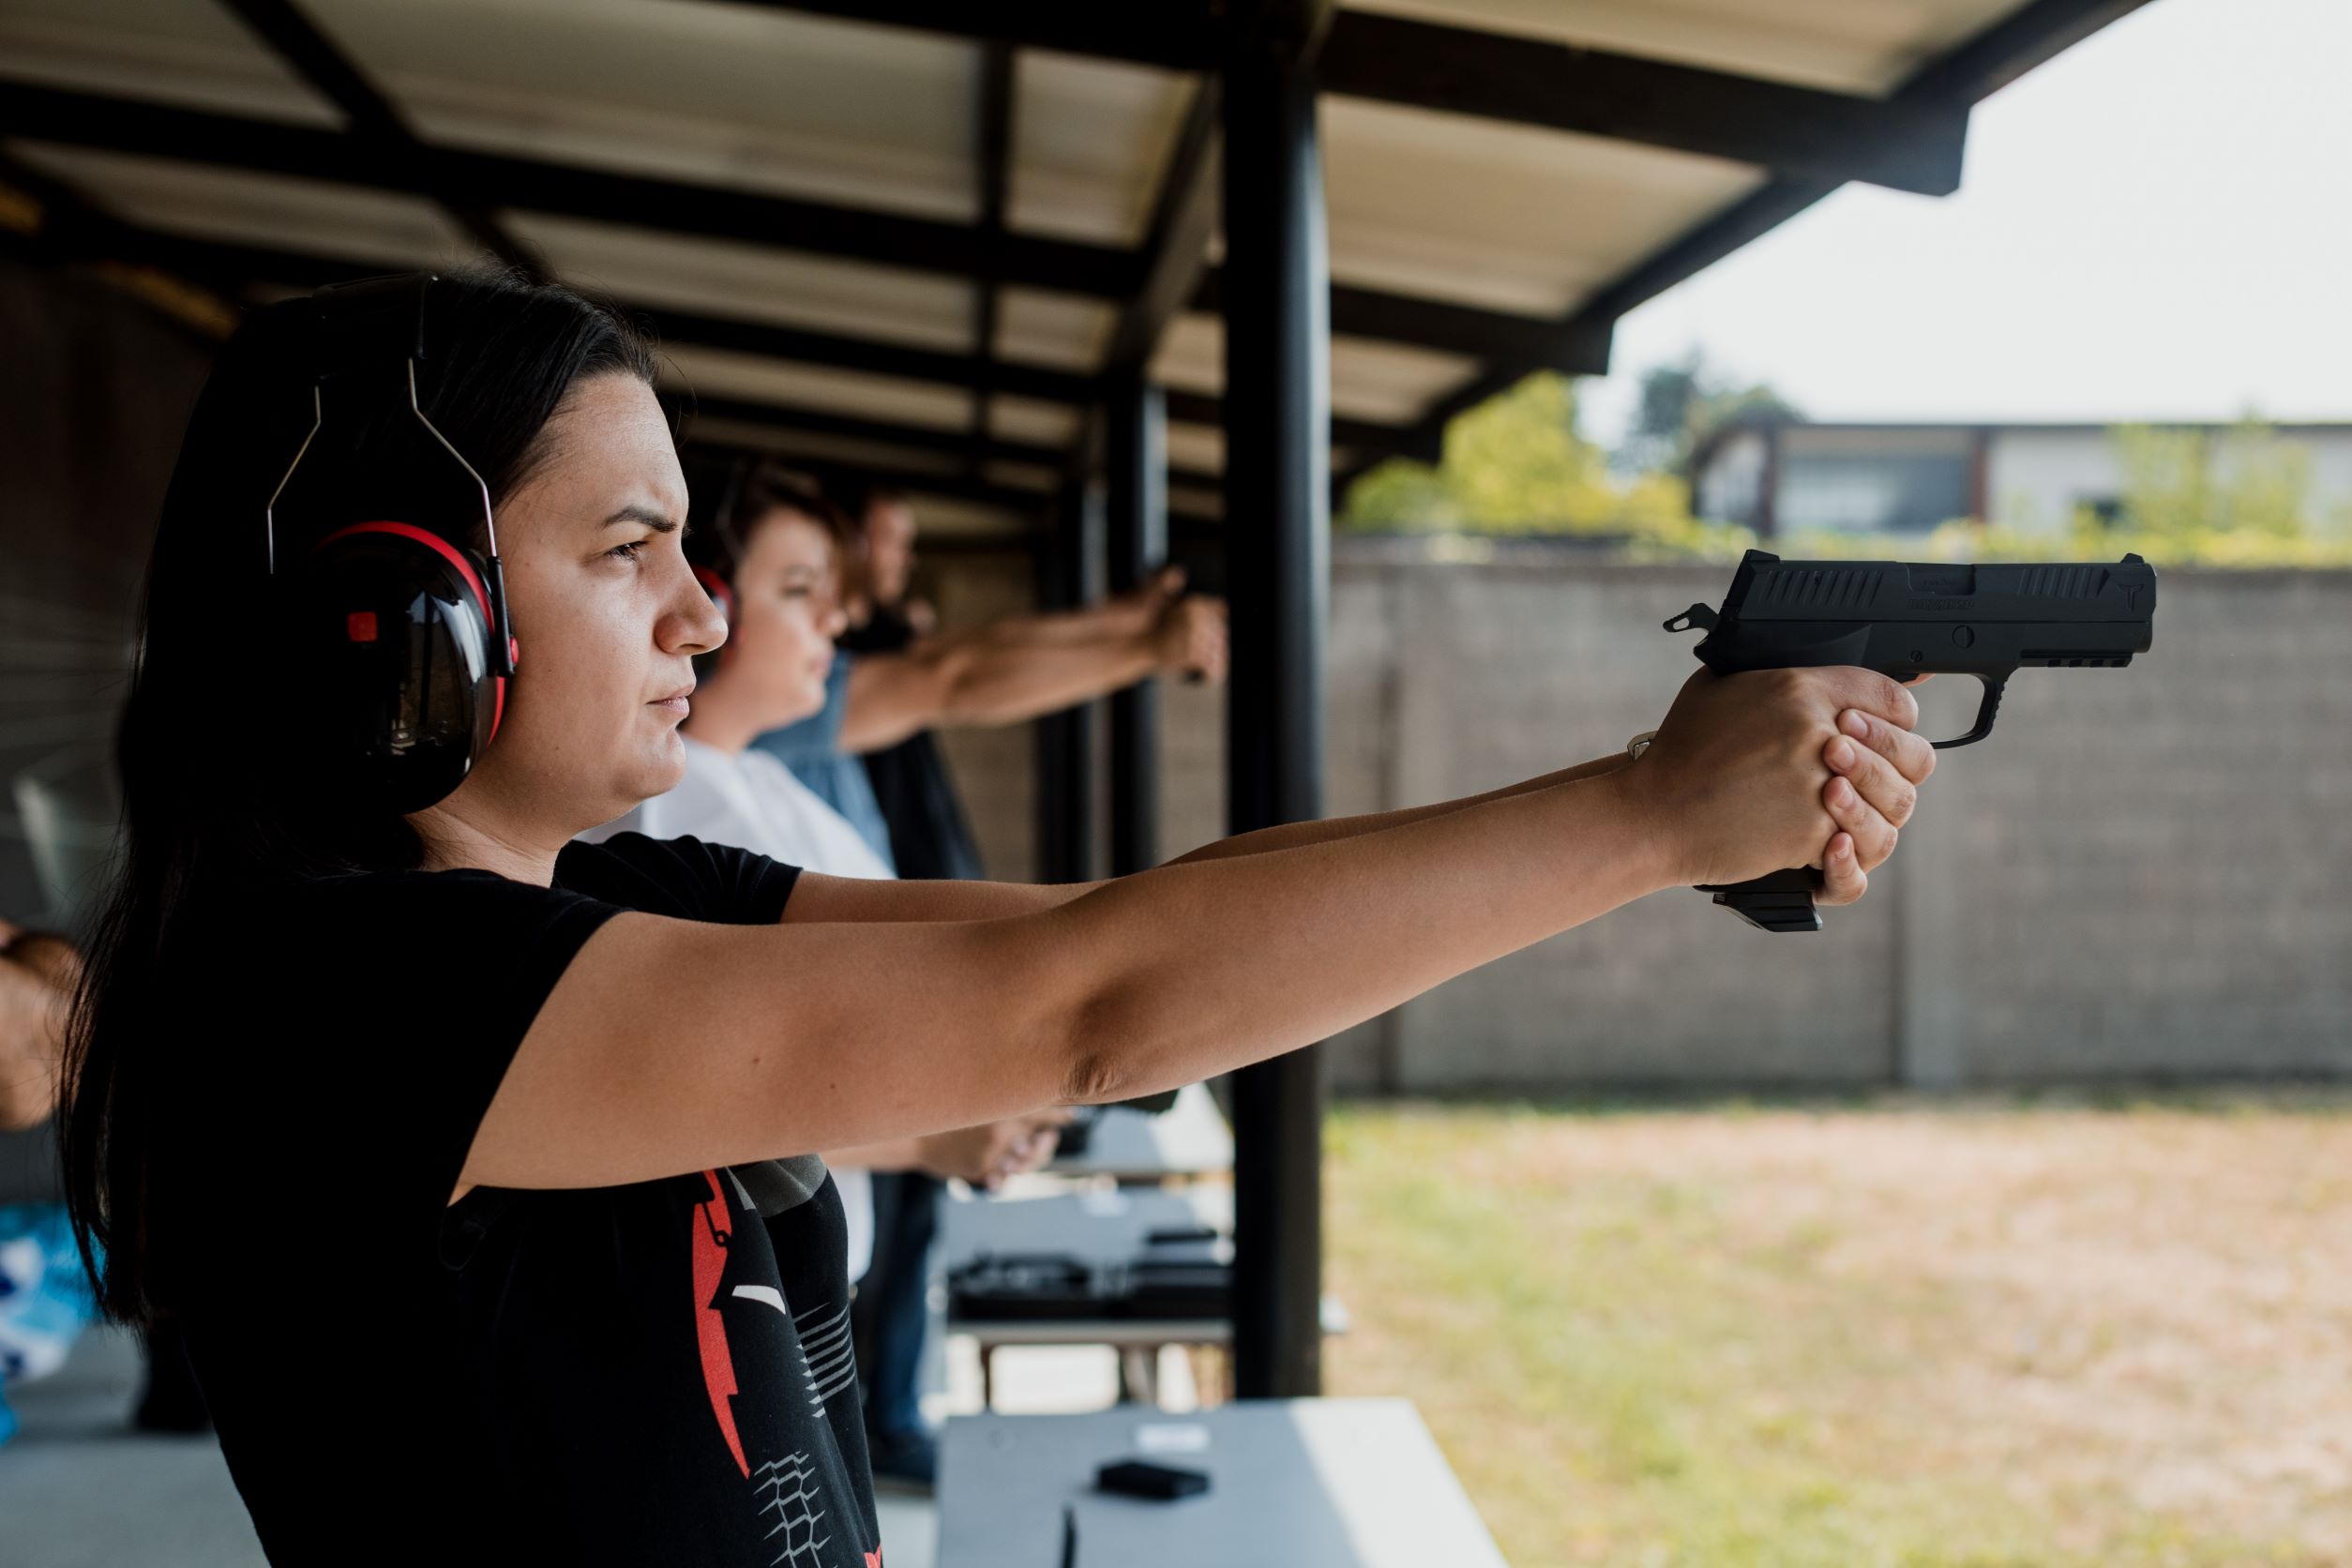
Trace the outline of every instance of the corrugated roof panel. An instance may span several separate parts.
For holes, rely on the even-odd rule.
[[[1008,224],[1016,229],[1131,247],[1141,244],[1158,192],[1160,178],[1196,89],[1191,79],[1151,68],[1037,51],[1020,53]]]
[[[709,0],[305,0],[305,8],[430,140],[964,222],[978,216],[976,114],[984,50],[967,39]],[[1332,276],[1343,283],[1541,316],[1562,315],[1757,187],[1764,173],[1748,165],[1459,114],[1326,98],[1322,109]],[[1877,93],[2018,8],[2023,0],[1365,0],[1363,8],[1862,93]],[[962,354],[973,351],[974,283],[802,252],[636,231],[623,210],[582,220],[522,212],[510,218],[572,279],[655,304]],[[1008,221],[1015,230],[1129,247],[1140,242],[1196,83],[1180,73],[1027,50],[1018,56]],[[340,119],[215,0],[0,0],[0,76],[330,126]],[[445,265],[476,248],[424,199],[23,143],[25,157],[139,224],[271,247]],[[704,391],[944,429],[967,427],[974,399],[957,388],[684,348],[672,355]],[[1474,372],[1472,361],[1454,354],[1342,338],[1331,347],[1335,414],[1407,422]],[[1093,369],[1115,309],[1020,288],[1005,292],[995,350],[1010,361],[1063,369]],[[1214,392],[1223,377],[1216,320],[1186,314],[1169,331],[1153,369],[1172,385]],[[1066,446],[1078,430],[1071,409],[994,397],[989,429],[1007,439]],[[1206,467],[1216,431],[1171,436],[1184,467]]]
[[[1084,372],[1096,369],[1116,317],[1114,309],[1107,304],[1026,289],[1003,289],[994,352],[1003,359]]]
[[[1170,421],[1167,428],[1167,452],[1170,467],[1203,472],[1221,473],[1224,466],[1224,435],[1221,428],[1187,424]]]
[[[313,181],[21,142],[10,145],[23,160],[68,183],[118,217],[143,226],[211,239],[257,244],[326,256],[354,253],[415,266],[445,266],[479,257],[480,246],[457,231],[430,201]]]
[[[1463,384],[1478,371],[1481,362],[1470,357],[1355,338],[1334,337],[1331,343],[1332,406],[1335,415],[1406,424],[1418,416],[1431,402]]]
[[[58,87],[143,98],[181,106],[241,113],[332,128],[342,118],[227,9],[213,0],[0,0],[0,74]]]
[[[1923,62],[1948,50],[2022,5],[2025,0],[1360,0],[1348,8],[1493,32],[1514,34],[1820,87],[1880,96]]]
[[[1223,375],[1222,322],[1218,317],[1189,311],[1175,318],[1168,326],[1149,367],[1152,379],[1168,386],[1214,394],[1221,390]]]
[[[688,429],[693,439],[718,445],[738,445],[814,461],[871,466],[895,471],[916,471],[946,475],[961,473],[961,466],[953,457],[866,440],[796,430],[722,416],[696,416]]]
[[[973,285],[956,277],[860,264],[733,242],[704,239],[535,213],[514,213],[513,223],[523,238],[543,249],[559,274],[568,281],[628,299],[707,314],[804,326],[862,338],[962,353],[973,349]]]
[[[1066,446],[1076,441],[1079,427],[1078,412],[1066,405],[999,394],[989,399],[989,433],[1003,439],[1042,445]]]
[[[1224,514],[1223,495],[1219,492],[1183,485],[1171,485],[1167,491],[1170,510],[1175,513],[1221,519]]]
[[[898,464],[893,459],[883,464],[896,469],[892,479],[914,500],[921,528],[929,537],[1019,535],[1032,521],[1027,505],[1015,508],[968,497],[939,494],[926,487],[927,475],[937,475],[942,481],[960,477],[960,470],[930,464]],[[785,469],[822,485],[824,468],[831,463],[859,461],[852,444],[830,443],[778,434],[762,427],[721,420],[708,421],[708,438],[715,443],[745,447],[773,455]]]
[[[905,487],[915,499],[920,529],[930,537],[985,537],[1021,534],[1033,520],[1021,512],[968,498],[934,495],[924,491],[918,482],[909,482]]]
[[[310,0],[318,23],[392,94],[427,139],[651,173],[792,193],[968,221],[977,215],[972,165],[979,50],[967,41],[700,0]]]
[[[1052,469],[1031,464],[1003,461],[991,461],[982,465],[982,476],[989,482],[1014,489],[1037,490],[1043,499],[1058,482],[1059,475]]]
[[[1330,255],[1333,276],[1344,281],[1540,315],[1557,315],[1763,181],[1761,173],[1743,165],[1580,135],[1343,98],[1327,98],[1322,107]]]
[[[679,345],[666,348],[663,355],[675,369],[675,375],[665,376],[665,384],[680,384],[701,395],[782,403],[909,425],[955,430],[967,429],[972,416],[971,397],[961,389],[850,370],[797,365],[724,351]]]
[[[1428,403],[1473,375],[1481,363],[1470,357],[1334,335],[1331,343],[1331,395],[1333,414],[1394,423],[1410,422]],[[1168,385],[1214,394],[1223,388],[1223,324],[1219,317],[1195,312],[1179,316],[1165,338],[1151,368],[1153,378]]]

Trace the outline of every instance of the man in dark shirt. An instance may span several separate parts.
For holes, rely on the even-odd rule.
[[[933,731],[925,728],[892,746],[864,752],[863,761],[888,829],[891,855],[901,879],[976,879],[985,875],[977,848]],[[839,500],[853,530],[853,568],[844,588],[850,625],[838,646],[853,655],[898,654],[932,630],[930,607],[908,596],[915,560],[916,521],[905,494],[893,489],[874,487],[844,490]],[[1167,621],[1184,586],[1182,571],[1169,569],[1137,590],[1088,609],[1019,623],[1018,641],[1064,646],[1134,637]],[[1222,675],[1223,606],[1209,600],[1219,658],[1209,673]],[[991,627],[991,635],[1013,635]]]
[[[919,1372],[927,1319],[927,1254],[934,1236],[942,1183],[924,1172],[876,1172],[872,1178],[876,1225],[874,1260],[852,1307],[876,1480],[927,1487],[935,1472],[935,1453],[919,1405]],[[927,729],[862,757],[889,834],[890,852],[899,876],[908,879],[979,879],[987,874],[935,732]],[[838,497],[855,531],[846,604],[852,623],[838,645],[852,655],[897,654],[931,630],[929,607],[909,597],[917,538],[914,514],[904,494],[889,488],[847,490]],[[1182,575],[1168,572],[1138,591],[1052,621],[1052,633],[1063,638],[1132,636],[1158,623],[1182,588]]]
[[[874,1171],[875,1244],[872,1264],[852,1308],[856,1349],[863,1371],[866,1421],[876,1479],[923,1485],[935,1481],[936,1455],[920,1410],[920,1362],[927,1317],[927,1254],[935,1233],[942,1184],[926,1171]],[[903,878],[975,880],[986,874],[976,844],[933,731],[926,730],[862,759],[889,831],[893,857]],[[850,516],[859,526],[866,555],[864,621],[848,628],[838,645],[853,654],[899,652],[919,635],[904,602],[912,565],[913,519],[903,496],[880,490],[851,499]]]

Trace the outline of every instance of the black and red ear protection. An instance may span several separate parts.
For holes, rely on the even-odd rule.
[[[280,590],[304,690],[304,744],[331,777],[403,814],[429,807],[457,789],[495,735],[520,653],[507,610],[487,486],[416,405],[415,364],[424,354],[424,309],[433,277],[410,275],[325,287],[313,294],[313,425],[265,506],[270,572]],[[369,475],[339,474],[317,542],[284,563],[278,556],[278,506],[330,415],[337,420],[420,430],[419,448],[445,456],[454,486],[460,471],[475,505],[402,518],[369,501]],[[488,556],[469,548],[477,520]]]

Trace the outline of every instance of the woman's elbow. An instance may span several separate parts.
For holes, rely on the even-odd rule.
[[[972,1018],[990,1020],[988,1029],[1022,1063],[1019,1073],[1057,1104],[1106,1104],[1149,1091],[1138,1085],[1157,1054],[1149,961],[1135,952],[1133,932],[1112,918],[1103,901],[1116,883],[1045,908],[960,927],[961,960],[974,979]]]
[[[1062,1093],[1057,1097],[1056,1104],[1075,1106],[1113,1104],[1150,1092],[1127,1054],[1113,1048],[1099,1047],[1077,1048],[1067,1056]]]
[[[1046,994],[1060,993],[1048,1006],[1037,1031],[1051,1053],[1056,1103],[1070,1105],[1106,1104],[1145,1092],[1137,1086],[1145,1058],[1144,1047],[1122,977],[1079,972],[1042,988]],[[1084,952],[1083,944],[1072,943],[1069,947]]]

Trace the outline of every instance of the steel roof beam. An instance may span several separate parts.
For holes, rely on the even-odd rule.
[[[298,75],[345,114],[352,138],[370,143],[391,159],[418,158],[430,152],[393,103],[293,0],[220,0]],[[548,278],[544,257],[510,231],[490,204],[464,195],[430,190],[454,221],[484,246],[533,278]]]

